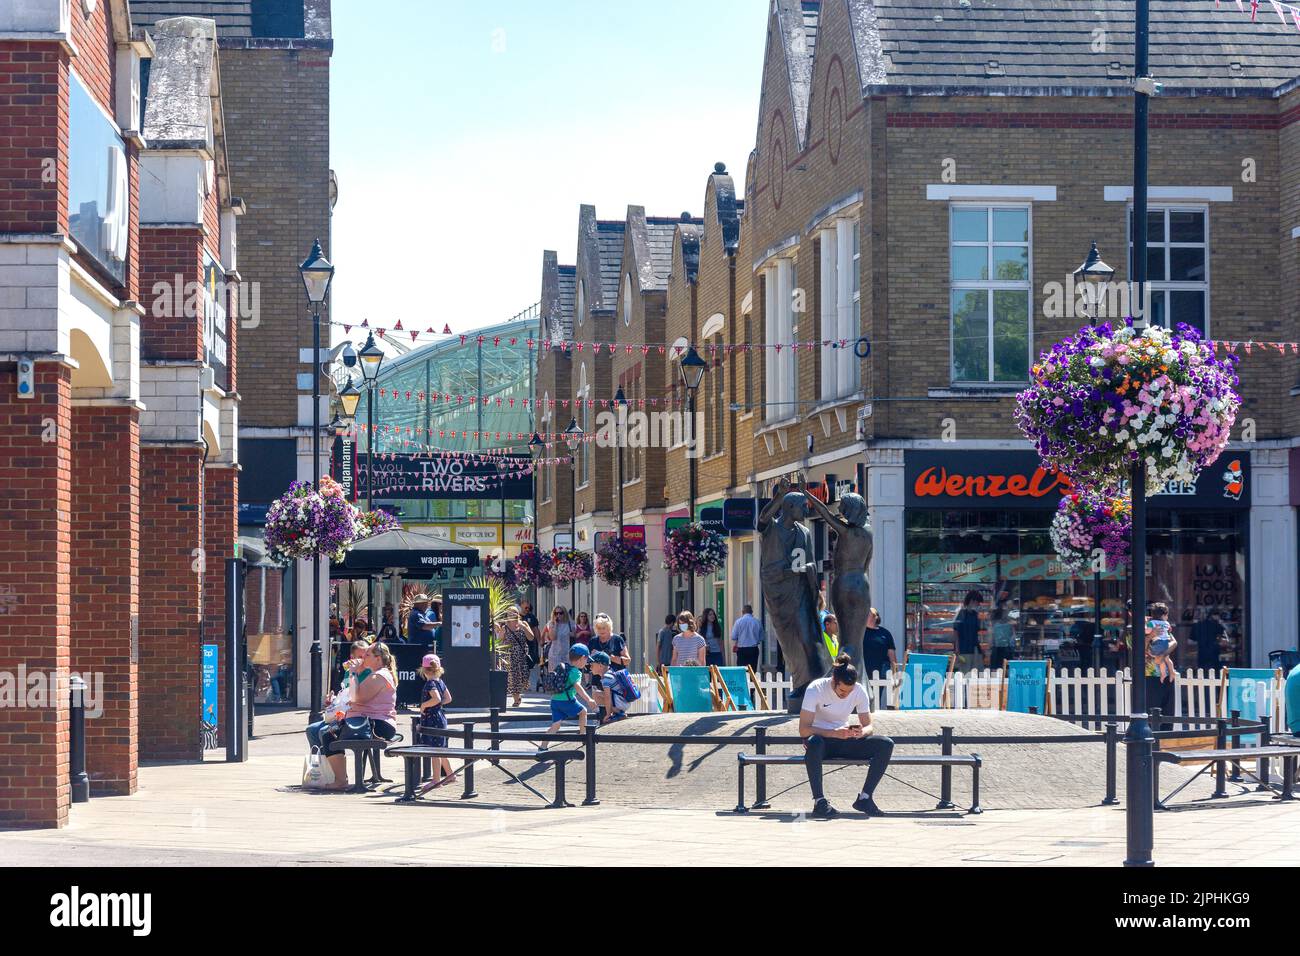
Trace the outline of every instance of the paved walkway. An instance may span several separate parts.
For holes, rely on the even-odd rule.
[[[795,812],[802,800],[774,812],[738,816],[716,809],[669,809],[614,805],[550,811],[517,787],[490,787],[491,799],[510,799],[512,807],[493,806],[486,785],[479,801],[461,802],[458,792],[436,802],[394,805],[400,784],[366,795],[305,793],[295,788],[302,762],[301,712],[261,718],[249,762],[148,766],[141,770],[141,790],[133,797],[101,798],[73,808],[71,825],[60,831],[0,831],[0,863],[11,865],[324,865],[341,862],[370,865],[471,864],[528,865],[754,865],[812,859],[824,864],[962,865],[1118,865],[1124,856],[1124,810],[1104,807],[989,810],[976,819],[948,813],[903,811],[884,819],[868,820],[852,813],[833,821],[812,821]],[[1156,816],[1156,862],[1171,865],[1300,865],[1300,803],[1282,804],[1246,792],[1214,804],[1196,802]],[[501,772],[482,765],[477,772],[484,784]],[[397,761],[385,762],[390,777],[401,775]],[[575,783],[569,799],[581,799],[581,787]],[[537,785],[548,794],[549,774]]]

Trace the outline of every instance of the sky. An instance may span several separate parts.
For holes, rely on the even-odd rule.
[[[505,321],[539,301],[543,249],[555,249],[564,264],[574,263],[580,203],[595,204],[599,218],[623,220],[628,204],[644,205],[649,215],[701,214],[707,177],[716,161],[726,162],[739,187],[755,140],[768,0],[362,0],[337,0],[333,5],[334,52],[331,67],[331,162],[340,183],[328,253],[337,270],[332,290],[334,320],[383,327],[468,329]]]

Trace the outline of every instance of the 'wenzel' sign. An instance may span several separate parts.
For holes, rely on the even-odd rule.
[[[906,503],[907,507],[1018,510],[1055,509],[1062,495],[1071,489],[1065,477],[1043,471],[1038,457],[1033,451],[908,451],[905,456]],[[1228,450],[1193,483],[1170,482],[1160,493],[1148,498],[1152,508],[1248,508],[1250,504],[1250,461],[1248,455]]]

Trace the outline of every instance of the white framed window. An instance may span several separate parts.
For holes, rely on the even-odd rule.
[[[858,363],[853,347],[859,335],[859,278],[860,254],[857,219],[841,219],[819,233],[820,268],[820,342],[847,343],[845,348],[835,347],[821,349],[821,399],[826,402],[851,395],[858,390]]]
[[[1209,333],[1209,275],[1208,206],[1203,204],[1148,205],[1147,283],[1150,290],[1151,324],[1172,328],[1184,322],[1204,335]],[[1132,277],[1133,209],[1130,204],[1127,214],[1130,273]]]
[[[793,259],[782,258],[763,271],[765,318],[764,358],[765,362],[765,421],[774,422],[796,417],[797,412],[796,353],[790,346],[794,340],[793,285],[794,278]],[[779,352],[774,346],[778,344],[782,346]]]
[[[950,205],[950,358],[951,380],[954,384],[977,385],[1017,384],[1027,381],[1031,343],[1032,294],[1031,289],[1031,212],[1029,203],[983,204],[954,203]]]

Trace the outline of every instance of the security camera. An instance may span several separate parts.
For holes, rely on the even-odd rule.
[[[352,343],[348,342],[344,346],[342,354],[342,360],[345,366],[350,369],[356,367],[358,360],[358,355]]]

